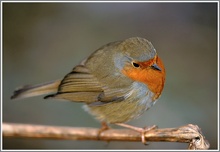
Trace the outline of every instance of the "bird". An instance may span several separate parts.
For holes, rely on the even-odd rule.
[[[155,104],[160,97],[164,87],[166,74],[164,65],[151,42],[144,38],[138,37],[133,37],[122,40],[111,42],[101,47],[95,51],[87,58],[82,61],[71,70],[64,78],[48,82],[35,85],[26,85],[16,89],[10,99],[18,99],[42,95],[46,95],[43,99],[57,99],[70,101],[84,103],[83,108],[101,122],[104,129],[108,128],[108,124],[113,124],[132,129],[141,133],[142,135],[142,142],[146,143],[144,135],[146,132],[157,127],[156,125],[146,128],[140,128],[126,124],[128,121],[139,118],[143,113]]]

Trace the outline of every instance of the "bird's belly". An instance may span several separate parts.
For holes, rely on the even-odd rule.
[[[117,102],[113,102],[101,105],[102,106],[92,106],[86,105],[85,108],[88,111],[98,119],[98,120],[103,121],[110,123],[121,123],[126,122],[130,120],[134,119],[138,117],[145,111],[152,106],[155,102],[152,98],[153,98],[153,93],[149,92],[149,89],[147,93],[146,90],[148,89],[144,88],[142,90],[138,89],[132,90],[129,97],[126,100]]]

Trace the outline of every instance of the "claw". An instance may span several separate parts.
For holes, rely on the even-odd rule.
[[[142,132],[141,135],[142,142],[144,145],[148,145],[146,140],[145,137],[145,132]]]

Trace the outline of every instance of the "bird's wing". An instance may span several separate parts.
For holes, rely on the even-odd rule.
[[[90,73],[88,69],[83,65],[77,65],[70,73],[65,76],[60,85],[56,94],[49,95],[44,98],[55,98],[68,100],[78,102],[84,102],[88,104],[90,104],[94,106],[98,106],[104,104],[112,102],[120,101],[124,100],[126,91],[128,91],[123,88],[109,88],[104,84],[100,83],[96,77]]]
[[[49,95],[44,98],[48,98],[52,97],[55,98],[62,99],[79,102],[84,102],[89,103],[93,102],[98,101],[98,97],[103,91],[99,83],[95,77],[91,74],[89,72],[87,68],[82,65],[78,65],[68,74],[67,74],[61,82],[61,83],[56,94]]]

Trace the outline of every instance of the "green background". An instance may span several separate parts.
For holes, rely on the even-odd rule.
[[[82,104],[55,100],[43,100],[43,96],[14,101],[9,99],[13,91],[16,87],[27,84],[35,84],[61,78],[83,59],[101,46],[107,43],[136,36],[143,37],[151,41],[162,59],[166,67],[167,76],[165,87],[160,99],[151,109],[146,112],[138,119],[129,122],[129,124],[142,127],[156,124],[161,128],[173,128],[188,124],[196,124],[201,128],[203,133],[210,143],[212,149],[217,149],[217,54],[217,3],[28,3],[3,3],[3,112],[3,122],[26,123],[45,125],[82,127],[100,127],[100,123],[81,108]],[[3,143],[3,149],[187,149],[187,144],[180,143],[152,142],[147,146],[145,146],[140,142],[119,142],[81,141],[18,139],[4,138]],[[118,127],[112,125],[113,129]]]

